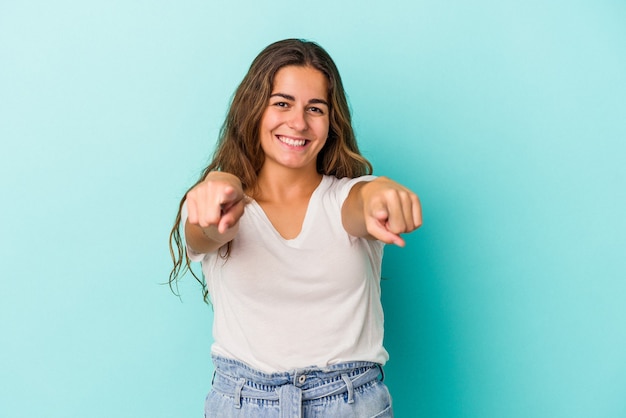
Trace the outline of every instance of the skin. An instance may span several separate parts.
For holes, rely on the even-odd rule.
[[[329,127],[328,82],[322,73],[310,67],[286,66],[276,73],[272,93],[260,122],[260,143],[266,158],[258,176],[258,192],[254,197],[276,229],[286,239],[295,238],[300,232],[311,195],[323,177],[316,171],[316,158],[326,142]],[[386,243],[404,246],[405,242],[401,235],[418,229],[422,222],[421,207],[418,197],[407,188],[385,177],[380,177],[373,181],[357,183],[352,189],[342,207],[342,223],[347,232],[354,236],[380,240]],[[238,178],[232,174],[221,172],[213,172],[187,193],[188,218],[184,229],[188,245],[196,252],[203,253],[214,251],[234,238],[238,232],[239,220],[244,212],[244,191]]]

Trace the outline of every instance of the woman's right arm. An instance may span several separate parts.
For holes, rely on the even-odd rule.
[[[218,171],[209,173],[205,180],[193,187],[186,195],[186,200],[188,215],[185,225],[185,236],[187,244],[194,252],[202,254],[214,251],[230,241],[236,236],[239,226],[239,221],[244,211],[244,195],[241,182],[235,175]]]

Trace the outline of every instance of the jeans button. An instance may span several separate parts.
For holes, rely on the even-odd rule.
[[[298,377],[298,381],[300,384],[304,384],[307,378],[306,375],[301,375]]]

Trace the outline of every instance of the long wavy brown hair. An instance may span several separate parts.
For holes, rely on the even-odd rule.
[[[241,180],[243,189],[253,193],[257,186],[257,176],[263,164],[265,156],[260,144],[259,135],[260,121],[269,101],[276,73],[285,66],[309,66],[322,72],[328,80],[329,116],[330,125],[327,141],[317,158],[317,170],[321,174],[352,178],[372,173],[372,165],[360,154],[352,127],[350,111],[343,85],[337,67],[328,53],[316,43],[298,39],[287,39],[270,44],[255,58],[243,80],[235,92],[225,121],[221,129],[217,146],[211,162],[203,171],[197,182],[189,188],[187,192],[205,179],[210,172],[218,170],[234,174]],[[177,282],[188,269],[202,285],[204,297],[207,301],[208,293],[204,277],[200,278],[191,270],[190,262],[181,234],[181,212],[186,196],[186,192],[180,202],[177,215],[169,238],[169,244],[173,265],[169,278],[170,289],[177,295]],[[229,257],[231,247],[229,243],[219,250],[224,257]]]

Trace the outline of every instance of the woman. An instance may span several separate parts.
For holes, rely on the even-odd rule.
[[[205,417],[391,417],[392,413],[389,391],[379,378],[388,355],[383,346],[383,314],[380,299],[380,270],[384,243],[404,246],[401,235],[421,226],[421,208],[416,194],[388,178],[371,176],[371,164],[360,155],[352,129],[350,113],[338,70],[329,55],[315,43],[291,39],[271,44],[257,56],[234,95],[213,160],[181,202],[170,240],[175,265],[169,280],[172,285],[191,261],[200,261],[214,313],[212,354],[216,372],[205,406]],[[179,231],[184,226],[184,243]]]

